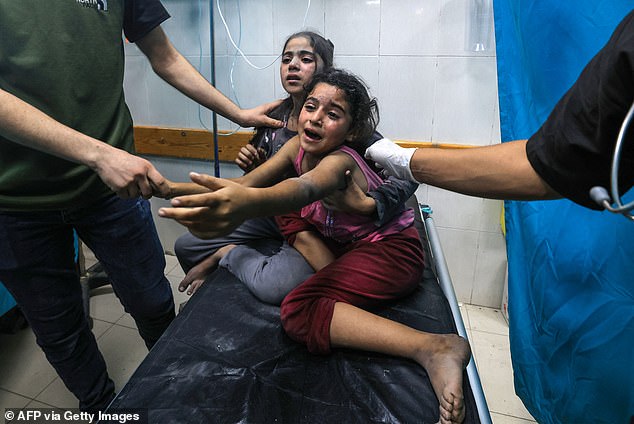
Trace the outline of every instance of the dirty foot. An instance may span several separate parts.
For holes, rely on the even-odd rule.
[[[178,290],[182,292],[186,290],[188,295],[195,293],[205,280],[217,267],[221,259],[231,250],[236,246],[232,244],[230,244],[220,248],[214,253],[192,268],[189,271],[178,286]]]
[[[439,402],[440,408],[440,424],[463,423],[465,416],[465,409],[462,385],[463,381],[463,372],[469,361],[471,354],[468,342],[463,338],[453,334],[436,334],[431,348],[428,346],[420,353],[418,362],[426,369]]]

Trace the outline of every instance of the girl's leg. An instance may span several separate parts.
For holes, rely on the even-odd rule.
[[[211,255],[207,257],[187,271],[186,275],[178,286],[178,290],[182,292],[186,290],[188,295],[193,295],[204,282],[209,275],[219,266],[220,260],[232,249],[237,246],[233,244],[228,244],[216,249]]]
[[[468,343],[459,336],[451,334],[444,335],[421,332],[405,325],[383,318],[346,303],[336,302],[334,308],[330,329],[330,341],[332,347],[353,348],[404,357],[416,361],[427,371],[440,405],[441,423],[462,422],[465,416],[463,392],[462,388],[463,372],[470,358],[470,349]]]
[[[228,245],[239,245],[262,239],[279,240],[278,245],[282,239],[274,219],[270,217],[264,217],[247,220],[229,235],[223,237],[207,240],[200,239],[188,233],[178,238],[174,247],[177,258],[186,275],[179,285],[179,290],[183,291],[189,288],[188,294],[192,294],[217,267],[221,258],[224,256],[224,252],[217,252],[221,248]]]
[[[421,332],[362,310],[379,306],[390,300],[401,298],[412,292],[418,284],[423,270],[423,254],[415,229],[411,228],[377,243],[357,243],[345,253],[294,290],[284,299],[281,310],[282,322],[288,335],[298,341],[305,343],[312,353],[329,353],[331,346],[345,346],[393,354],[413,359],[426,368],[440,404],[442,422],[460,421],[464,417],[462,391],[462,372],[469,357],[469,349],[464,340],[454,335],[435,335]]]
[[[287,333],[298,341],[306,343],[309,350],[316,353],[330,353],[330,322],[336,302],[345,302],[364,309],[380,306],[391,300],[402,298],[412,292],[417,287],[424,268],[423,252],[414,228],[411,232],[397,234],[381,241],[372,243],[360,242],[348,247],[347,252],[339,255],[336,260],[323,268],[287,295],[282,304],[281,313],[282,322]]]
[[[188,232],[176,238],[174,246],[174,252],[183,271],[187,273],[193,268],[211,255],[219,246],[217,242],[220,239],[207,240],[201,239]]]
[[[314,271],[318,271],[334,261],[336,259],[334,253],[328,248],[320,234],[314,231],[301,231],[295,235],[295,238],[292,247],[298,251],[304,258]]]
[[[279,305],[286,295],[293,289],[313,275],[314,271],[298,251],[286,243],[279,246],[279,242],[268,242],[269,246],[263,246],[263,241],[257,249],[246,245],[239,245],[230,250],[220,261],[219,265],[226,268],[245,284],[248,288],[259,300],[272,304]]]

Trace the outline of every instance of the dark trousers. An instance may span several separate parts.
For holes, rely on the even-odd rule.
[[[165,262],[163,250],[154,226],[148,201],[141,199],[123,200],[113,195],[82,208],[40,212],[0,212],[0,278],[22,309],[36,336],[37,342],[70,391],[79,399],[79,407],[84,410],[104,409],[114,396],[114,385],[107,373],[106,366],[83,312],[80,284],[75,261],[74,230],[104,266],[114,291],[126,310],[135,320],[141,336],[149,348],[156,342],[174,317],[174,303],[170,285],[164,274]]]

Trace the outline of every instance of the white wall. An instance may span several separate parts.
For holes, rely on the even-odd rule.
[[[476,18],[473,5],[483,0],[312,0],[306,15],[307,0],[220,0],[221,9],[236,44],[241,34],[240,46],[251,62],[258,66],[273,65],[263,70],[254,69],[234,53],[216,7],[216,0],[212,0],[214,16],[216,86],[244,107],[251,107],[284,96],[279,80],[279,54],[287,36],[301,29],[306,16],[306,27],[317,30],[335,43],[335,65],[351,70],[363,78],[379,101],[381,113],[380,131],[386,136],[397,139],[481,145],[498,143],[500,139],[497,94],[496,58],[492,37],[492,10],[485,10],[484,21],[488,24],[479,38],[489,43],[487,51],[474,52],[469,48],[474,39],[468,33]],[[501,202],[470,197],[423,185],[417,192],[419,201],[431,204],[459,301],[499,308],[503,288],[506,260],[504,240],[500,230]],[[127,45],[126,90],[127,100],[137,124],[196,128],[211,127],[210,114],[179,94],[153,75],[147,62],[133,45]],[[162,26],[176,46],[208,79],[210,74],[209,1],[183,0],[163,0],[172,17]],[[201,167],[197,162],[152,159],[163,173],[185,177],[187,169]],[[167,251],[172,251],[173,238],[184,229],[157,219],[162,239]],[[220,117],[220,129],[234,129],[235,125]],[[229,77],[233,68],[233,90]]]

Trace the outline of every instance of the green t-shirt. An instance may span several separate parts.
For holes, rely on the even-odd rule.
[[[127,3],[134,4],[132,0],[0,0],[0,88],[24,100],[60,122],[81,132],[127,151],[133,151],[133,131],[131,115],[125,103],[123,88],[124,56],[122,31]],[[51,210],[84,205],[112,193],[93,171],[86,167],[20,145],[0,136],[0,210]],[[165,16],[148,26],[147,32],[164,20]],[[157,4],[166,15],[159,1],[147,1]]]

